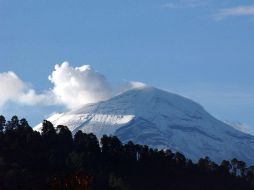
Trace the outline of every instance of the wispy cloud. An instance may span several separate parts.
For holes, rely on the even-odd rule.
[[[247,124],[238,122],[227,121],[223,121],[226,123],[236,129],[242,132],[249,134],[254,135],[254,128]]]
[[[240,6],[228,8],[222,9],[218,11],[219,12],[214,15],[213,14],[213,18],[217,20],[221,20],[228,17],[239,16],[254,16],[254,5],[249,5],[251,6]]]
[[[171,2],[169,3],[164,4],[160,7],[165,8],[170,8],[168,9],[173,8],[177,8],[177,5],[175,3]]]
[[[209,0],[172,0],[167,3],[164,4],[160,7],[165,8],[171,9],[174,8],[184,8],[188,7],[190,8],[202,6],[208,4]]]
[[[184,4],[189,7],[196,7],[206,5],[209,3],[209,0],[183,0],[179,1],[183,4]]]

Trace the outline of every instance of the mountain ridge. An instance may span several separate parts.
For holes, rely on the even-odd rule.
[[[116,135],[124,142],[133,141],[140,144],[146,144],[154,148],[163,149],[169,149],[183,153],[188,157],[195,161],[201,157],[208,156],[217,162],[227,159],[237,158],[252,164],[254,163],[254,136],[243,133],[224,123],[215,118],[211,115],[199,104],[187,98],[152,87],[142,87],[129,90],[108,100],[92,104],[86,105],[81,108],[65,113],[54,115],[48,119],[55,125],[67,125],[74,134],[79,130],[89,133],[95,133],[99,138],[103,135]],[[39,130],[41,126],[40,124],[34,128]]]

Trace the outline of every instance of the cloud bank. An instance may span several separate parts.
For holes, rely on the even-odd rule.
[[[53,71],[48,78],[52,84],[54,88],[46,90],[45,93],[37,94],[35,90],[30,87],[29,83],[23,81],[12,71],[8,72],[0,73],[0,89],[2,89],[2,93],[0,93],[0,108],[9,102],[13,102],[24,105],[62,105],[69,109],[77,108],[89,103],[94,103],[108,99],[112,97],[114,93],[113,92],[111,86],[108,82],[105,76],[97,72],[89,65],[84,65],[80,67],[75,68],[70,66],[69,62],[65,62],[60,65],[56,65]],[[132,88],[139,88],[146,85],[140,82],[128,82],[121,85],[121,91],[123,92]]]

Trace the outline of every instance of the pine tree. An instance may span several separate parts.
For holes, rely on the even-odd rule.
[[[0,132],[3,132],[6,122],[5,117],[2,115],[0,115]]]

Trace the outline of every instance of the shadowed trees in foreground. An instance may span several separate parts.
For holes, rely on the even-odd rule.
[[[0,115],[0,189],[8,190],[25,189],[52,189],[113,190],[139,190],[143,189],[150,190],[174,189],[217,190],[248,190],[254,188],[254,170],[253,166],[247,167],[244,162],[236,159],[230,161],[224,160],[219,165],[212,161],[207,157],[200,159],[198,163],[194,163],[179,152],[174,153],[169,150],[162,150],[152,149],[145,145],[139,145],[132,142],[124,144],[115,136],[103,136],[99,142],[94,134],[87,134],[79,131],[73,136],[67,126],[60,125],[55,127],[48,121],[44,120],[41,134],[33,130],[25,119],[20,119],[15,115],[10,121],[6,121],[4,117]]]

